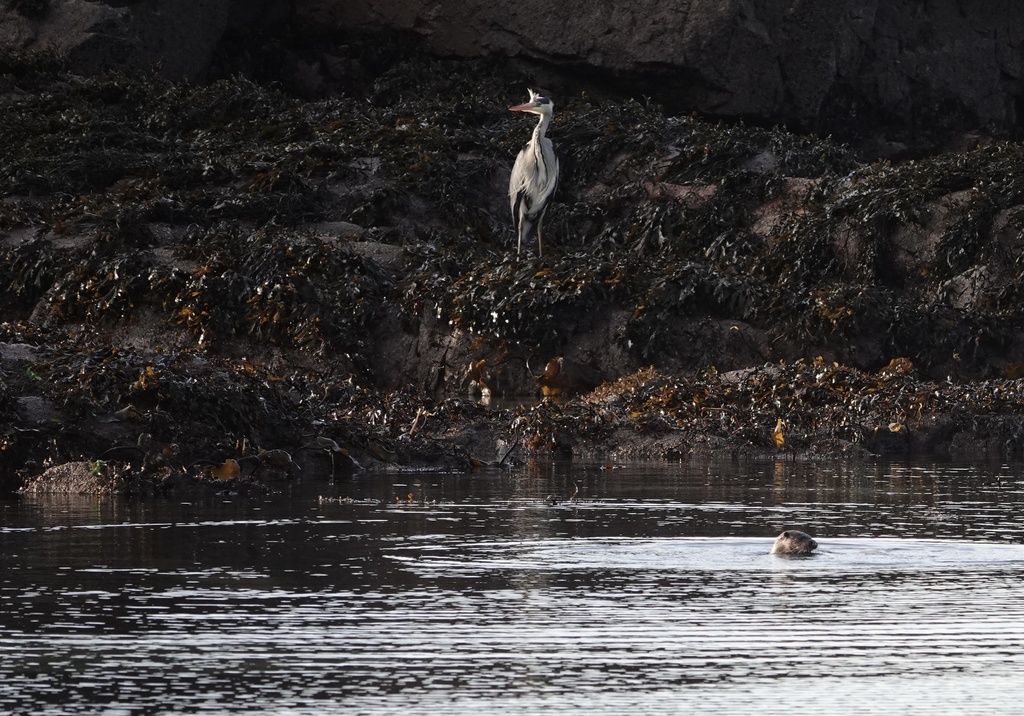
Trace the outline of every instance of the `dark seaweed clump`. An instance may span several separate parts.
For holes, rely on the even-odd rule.
[[[532,79],[504,63],[442,61],[407,52],[366,53],[367,43],[352,42],[342,64],[354,69],[334,95],[308,100],[240,73],[201,86],[115,72],[86,78],[66,73],[55,58],[10,54],[0,57],[0,212],[0,323],[5,343],[30,346],[36,353],[3,362],[0,384],[6,443],[29,451],[8,464],[42,463],[47,438],[55,456],[98,450],[99,436],[58,438],[44,417],[25,418],[26,397],[45,399],[62,420],[90,420],[131,408],[148,421],[114,437],[145,430],[156,439],[185,441],[211,459],[324,438],[373,455],[445,455],[469,464],[467,448],[436,443],[483,416],[458,397],[469,360],[505,361],[506,394],[535,392],[529,360],[575,354],[613,380],[655,365],[665,405],[643,399],[623,414],[588,418],[603,440],[627,423],[641,434],[661,428],[764,446],[764,421],[784,419],[808,436],[865,445],[864,426],[899,424],[905,388],[872,377],[896,358],[911,361],[922,385],[1017,378],[1021,369],[1024,232],[1024,148],[1003,141],[898,164],[864,164],[840,144],[787,131],[669,116],[655,105],[554,87],[557,111],[550,133],[562,161],[562,182],[545,223],[545,256],[514,253],[506,192],[510,162],[531,132],[531,122],[504,109],[522,96]],[[547,435],[564,415],[594,407],[576,402],[527,410],[509,421]],[[717,375],[770,364],[776,411],[750,414],[767,399],[754,373],[734,385]],[[982,414],[1004,404],[950,392],[942,405],[929,404],[922,386],[920,415],[950,411],[957,400]],[[846,398],[884,395],[885,416]],[[693,379],[722,402],[696,403]],[[786,385],[806,387],[788,397],[778,393]]]
[[[867,455],[950,454],[966,457],[1024,457],[1024,430],[1019,417],[1024,408],[1024,383],[1018,380],[957,384],[922,381],[909,361],[898,359],[874,374],[817,359],[723,373],[711,369],[683,379],[649,368],[602,386],[584,399],[567,404],[545,403],[519,413],[518,421],[533,448],[572,453],[605,443],[624,430],[638,437],[621,448],[620,454],[678,458],[697,452],[781,454],[863,456]]]
[[[619,309],[633,314],[624,334],[637,360],[658,363],[681,316],[744,321],[765,331],[779,358],[817,352],[872,368],[897,355],[909,355],[923,371],[946,370],[954,353],[965,371],[990,374],[1012,350],[1021,297],[1020,241],[1021,149],[1006,142],[899,165],[860,166],[848,151],[826,141],[774,130],[667,117],[655,106],[581,96],[564,98],[551,131],[563,160],[563,185],[547,222],[552,254],[532,263],[510,253],[504,172],[530,126],[502,110],[521,82],[491,66],[407,60],[381,71],[367,95],[305,102],[239,76],[202,86],[168,83],[152,77],[40,75],[34,64],[10,67],[18,91],[3,96],[1,140],[16,150],[0,161],[0,228],[26,239],[5,241],[0,258],[9,279],[0,288],[3,301],[51,322],[129,320],[140,305],[208,340],[245,333],[271,341],[331,348],[367,367],[366,344],[374,307],[388,301],[409,322],[427,304],[440,306],[452,323],[489,339],[563,351],[571,339],[565,318],[581,311]],[[399,277],[345,247],[356,239],[410,250]]]

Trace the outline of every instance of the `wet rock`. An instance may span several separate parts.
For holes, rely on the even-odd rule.
[[[37,425],[57,420],[61,416],[52,402],[41,396],[22,396],[17,400],[16,409],[26,425]]]
[[[122,471],[110,465],[99,462],[78,461],[57,465],[47,469],[24,484],[21,491],[27,493],[78,494],[109,494],[117,491],[117,484],[123,477]]]

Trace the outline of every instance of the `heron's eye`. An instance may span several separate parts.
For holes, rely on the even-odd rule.
[[[548,98],[544,97],[540,97],[536,100],[538,104],[550,104],[550,100]]]

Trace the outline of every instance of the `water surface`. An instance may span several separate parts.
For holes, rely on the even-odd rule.
[[[798,708],[804,713],[1012,713],[1024,694],[1024,472],[1017,466],[768,463],[628,466],[544,465],[477,475],[364,476],[336,484],[311,479],[263,499],[131,502],[61,497],[31,497],[0,504],[0,713],[322,713],[343,708],[354,713],[665,711],[748,713]],[[811,531],[822,547],[807,560],[770,557],[771,536],[787,526]]]

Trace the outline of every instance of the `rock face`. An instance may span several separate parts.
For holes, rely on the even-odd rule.
[[[244,35],[253,25],[276,29],[289,20],[314,29],[316,37],[333,30],[403,30],[419,34],[434,54],[459,57],[510,56],[539,63],[542,81],[550,81],[566,92],[579,90],[582,79],[615,85],[630,96],[651,96],[675,112],[695,111],[714,116],[786,123],[797,129],[855,137],[886,129],[906,137],[944,138],[968,131],[1012,132],[1024,124],[1024,6],[1004,0],[923,4],[912,0],[822,0],[815,2],[760,0],[634,0],[630,2],[515,0],[241,0],[13,0],[0,6],[0,47],[57,50],[76,72],[135,66],[157,67],[168,78],[202,79],[225,32]]]
[[[723,117],[748,117],[787,122],[802,129],[849,134],[856,128],[890,127],[913,130],[1013,129],[1021,123],[1024,6],[1007,1],[984,3],[922,3],[909,0],[824,0],[817,2],[758,0],[638,0],[626,3],[573,0],[553,4],[544,0],[439,0],[429,3],[400,0],[296,0],[296,18],[322,25],[402,28],[421,34],[435,53],[458,56],[511,55],[564,66],[595,68],[611,72],[674,109],[694,110]]]
[[[215,50],[231,20],[243,24],[251,22],[253,10],[246,12],[234,8],[231,0],[149,0],[98,2],[83,0],[19,0],[0,7],[0,46],[28,50],[53,51],[64,58],[75,71],[90,73],[113,69],[154,68],[168,78],[199,79],[205,74]]]

